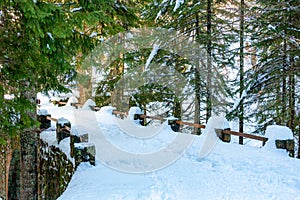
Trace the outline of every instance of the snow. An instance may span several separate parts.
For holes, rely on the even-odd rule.
[[[69,123],[68,119],[67,119],[63,117],[62,117],[58,119],[57,123],[61,125],[61,126],[65,126],[64,125]]]
[[[92,143],[88,143],[84,142],[82,143],[75,143],[74,145],[76,148],[83,149],[86,147],[89,147],[94,145]]]
[[[130,120],[134,120],[134,115],[137,114],[142,114],[142,112],[140,108],[138,107],[131,107],[129,110],[128,115],[128,117]],[[139,120],[136,120],[134,121],[138,123]]]
[[[220,142],[213,133],[215,128],[227,127],[224,117],[213,117],[208,121],[205,133],[200,136],[172,132],[167,123],[161,124],[161,130],[149,138],[134,137],[123,131],[121,125],[117,122],[123,123],[112,114],[113,107],[102,107],[100,111],[94,112],[90,110],[76,109],[69,107],[57,107],[44,104],[41,109],[47,109],[51,116],[64,117],[71,121],[73,131],[74,127],[78,132],[89,133],[89,143],[94,143],[96,150],[96,166],[92,166],[87,163],[80,164],[72,178],[66,190],[58,199],[63,200],[93,200],[98,199],[111,200],[120,199],[124,200],[141,199],[169,200],[176,199],[281,199],[300,199],[300,181],[299,177],[300,171],[300,160],[288,157],[286,151],[267,148],[260,148]],[[267,144],[274,138],[291,138],[291,133],[286,127],[274,126],[269,126],[265,134],[270,138]],[[57,145],[55,138],[55,132],[47,130],[41,133],[42,139]],[[133,131],[156,131],[155,127],[142,127],[132,123],[127,126]],[[65,138],[60,144],[64,152],[68,152],[69,144],[69,138]],[[199,155],[205,143],[210,149],[207,154],[199,159]],[[206,144],[208,135],[212,138],[212,143]],[[125,118],[126,124],[130,122],[133,118]]]
[[[109,106],[105,106],[100,108],[100,112],[98,113],[103,113],[112,114],[113,110],[117,109],[114,107]]]
[[[287,127],[285,126],[275,125],[271,125],[267,127],[265,135],[270,140],[277,140],[275,139],[282,140],[293,139],[293,134],[291,130]]]
[[[7,100],[13,100],[15,96],[13,95],[15,94],[4,94],[4,99]]]
[[[78,103],[79,102],[77,98],[73,96],[69,98],[67,102],[66,106],[71,106],[72,103]]]
[[[92,37],[90,38],[95,37],[98,35],[97,32],[92,32],[89,37]]]
[[[60,141],[59,145],[57,142],[56,135],[56,131],[51,130],[47,129],[49,130],[44,131],[40,134],[40,138],[44,141],[48,143],[48,146],[53,146],[58,148],[63,152],[65,153],[69,161],[70,160],[74,165],[75,163],[75,162],[73,158],[71,158],[70,153],[70,138],[66,138],[61,141]]]
[[[77,7],[79,8],[74,8],[69,11],[71,12],[76,12],[82,10],[82,7]]]
[[[155,21],[160,17],[161,17],[162,14],[161,9],[157,14],[156,19],[155,17]]]
[[[176,0],[176,1],[173,11],[175,12],[180,6],[180,5],[184,3],[184,0]]]
[[[160,46],[158,44],[154,44],[153,47],[153,48],[146,62],[145,67],[145,71],[147,71],[149,67],[150,64],[157,53],[159,49]]]
[[[54,39],[51,33],[49,32],[47,32],[47,34],[50,38],[51,40],[55,40]]]
[[[44,116],[49,114],[47,110],[45,109],[39,109],[37,113],[39,115],[44,115]]]
[[[91,110],[90,106],[96,106],[96,104],[93,100],[89,99],[84,103],[84,106],[83,104],[82,109],[89,110]]]
[[[268,125],[264,136],[268,138],[268,141],[264,148],[269,150],[272,151],[280,151],[276,149],[275,141],[278,140],[285,140],[292,139],[293,141],[293,134],[291,130],[288,127],[276,125]],[[285,152],[285,150],[280,150],[283,152]]]

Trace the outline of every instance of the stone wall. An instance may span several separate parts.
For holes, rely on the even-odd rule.
[[[71,179],[71,178],[74,173],[75,169],[73,164],[67,157],[58,147],[54,146],[50,146],[44,141],[40,140],[39,157],[39,163],[38,172],[39,170],[38,183],[39,199],[52,200],[56,199],[63,193]]]
[[[5,146],[1,145],[0,146],[0,199],[5,199],[6,194],[5,190],[7,189],[5,189],[6,183],[5,185],[6,175],[6,161],[5,150]]]
[[[75,168],[74,164],[68,158],[57,146],[50,145],[46,142],[40,139],[39,139],[37,151],[37,159],[36,168],[38,176],[36,190],[38,199],[53,200],[57,199],[64,191],[70,181],[73,174],[74,174]],[[10,148],[8,146],[0,145],[0,200],[17,200],[21,199],[22,194],[21,191],[21,176],[22,172],[21,155],[20,147]],[[11,159],[8,159],[9,155],[11,152]],[[9,171],[7,174],[7,166],[9,166]]]

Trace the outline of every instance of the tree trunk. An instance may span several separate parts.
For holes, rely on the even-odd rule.
[[[239,89],[240,93],[239,94],[240,98],[242,98],[242,96],[244,88],[244,5],[244,0],[241,0],[240,3],[240,28],[239,32],[240,42],[240,56],[239,54],[240,59],[239,76],[240,74],[239,81]],[[239,132],[243,132],[244,130],[244,109],[243,100],[241,100],[240,104],[238,118],[239,116]],[[243,144],[243,137],[241,136],[239,136],[239,144]]]
[[[289,72],[289,78],[288,82],[289,86],[289,121],[288,125],[289,127],[293,132],[294,134],[295,130],[295,119],[296,113],[295,109],[296,103],[295,105],[296,100],[295,93],[295,75],[294,64],[291,64]]]
[[[287,118],[287,94],[286,75],[288,66],[287,55],[287,42],[284,38],[283,55],[283,62],[282,79],[282,85],[281,108],[281,116],[283,125],[288,125]],[[285,29],[285,33],[286,35],[286,31]]]
[[[211,62],[212,56],[212,39],[211,35],[212,29],[212,15],[211,0],[207,0],[207,41],[207,71],[206,78],[207,76],[206,85],[206,96],[207,94],[206,101],[206,123],[211,116],[212,112],[212,105],[211,82],[212,64],[212,60]]]
[[[8,192],[9,184],[9,177],[10,165],[12,157],[12,151],[13,153],[12,146],[10,140],[7,141],[6,150],[6,172],[5,183],[5,187],[6,199],[10,199],[8,197],[9,190]]]
[[[201,87],[200,68],[200,60],[197,60],[196,63],[197,65],[195,71],[195,106],[194,119],[194,123],[199,124],[200,124],[200,113],[201,91]],[[195,40],[197,41],[199,36],[200,36],[200,30],[199,15],[197,12],[195,15],[196,21],[196,25],[195,23],[196,29],[196,36]],[[200,129],[199,129],[196,127],[194,127],[193,134],[200,134]],[[200,54],[200,52],[197,53]]]
[[[196,98],[195,99],[195,106],[194,119],[194,123],[199,124],[200,124],[200,97],[201,99],[200,94],[200,87],[199,89],[200,85],[199,84],[200,80],[198,80],[197,82],[198,77],[200,79],[199,75],[197,77],[197,73],[198,74],[200,74],[196,72],[196,74],[195,79],[196,77],[195,84],[196,89],[195,94]],[[196,127],[194,127],[193,135],[194,134],[200,134],[199,131],[200,130]]]

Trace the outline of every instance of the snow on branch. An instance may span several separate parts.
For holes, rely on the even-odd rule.
[[[173,11],[175,12],[180,6],[180,5],[184,3],[184,0],[176,0],[176,1]]]
[[[153,48],[146,62],[145,67],[145,71],[147,71],[150,64],[157,53],[159,49],[160,45],[159,44],[155,44],[154,43]]]

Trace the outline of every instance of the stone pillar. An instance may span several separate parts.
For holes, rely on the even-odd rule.
[[[88,141],[88,134],[78,135],[71,134],[70,137],[70,156],[73,158],[75,154],[75,143],[89,142]]]
[[[180,125],[175,122],[179,119],[168,119],[168,126],[169,124],[171,128],[174,132],[178,132],[180,127]]]
[[[139,120],[139,124],[143,126],[145,125],[145,121],[146,119],[141,117],[141,114],[134,114],[133,120]]]
[[[50,127],[51,127],[51,120],[48,120],[47,117],[51,117],[51,116],[48,112],[48,111],[44,109],[40,109],[38,112],[37,116],[37,120],[41,123],[40,125],[40,129],[46,129]]]
[[[0,199],[6,199],[6,158],[5,147],[4,145],[0,145]]]
[[[20,200],[36,200],[38,199],[37,182],[38,177],[37,170],[37,149],[38,139],[37,135],[40,131],[32,128],[22,132],[20,135],[21,149],[21,164],[20,185]]]
[[[70,134],[71,124],[67,119],[63,118],[59,118],[56,125],[56,136],[58,143],[59,144],[61,140],[66,139],[64,138],[70,137]]]
[[[215,131],[220,140],[223,140],[221,141],[229,143],[231,140],[231,135],[229,134],[224,133],[222,129],[215,129]],[[223,130],[229,130],[230,132],[230,128],[227,128]]]
[[[285,149],[289,152],[289,156],[292,157],[294,157],[294,140],[292,139],[288,139],[286,140],[275,140],[275,144],[277,149]]]
[[[92,165],[95,166],[95,153],[96,155],[95,146],[93,144],[89,143],[76,143],[75,146],[75,166],[76,170],[77,168],[81,162],[88,162]]]

